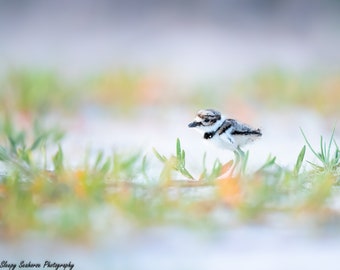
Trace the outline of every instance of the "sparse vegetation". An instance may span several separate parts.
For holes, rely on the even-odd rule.
[[[228,174],[232,163],[223,165],[217,160],[209,171],[203,155],[201,176],[197,179],[187,170],[185,151],[177,138],[175,154],[167,157],[154,150],[154,154],[159,160],[159,179],[149,182],[148,168],[152,157],[144,156],[140,153],[125,154],[114,152],[110,157],[99,151],[93,163],[86,161],[84,166],[77,169],[69,168],[65,161],[64,152],[61,146],[56,148],[53,155],[46,157],[46,148],[60,144],[62,137],[60,131],[44,131],[38,124],[31,130],[17,130],[11,119],[6,119],[1,123],[0,140],[0,160],[5,172],[0,175],[0,233],[8,237],[16,237],[28,231],[34,230],[66,237],[79,238],[90,237],[96,233],[112,229],[123,224],[133,226],[144,226],[152,224],[178,224],[196,226],[213,223],[215,228],[229,226],[215,219],[213,214],[215,209],[222,208],[225,213],[234,212],[242,222],[264,219],[274,213],[280,213],[287,216],[302,212],[312,216],[318,222],[324,222],[340,214],[332,210],[329,201],[338,193],[334,187],[338,185],[340,178],[339,148],[332,136],[328,142],[320,138],[320,151],[312,147],[303,132],[308,149],[303,145],[293,170],[289,170],[276,163],[275,157],[271,157],[254,173],[247,173],[246,162],[239,172],[235,171],[233,175]],[[309,150],[320,160],[320,164],[313,164],[308,170],[304,152]],[[199,193],[201,188],[210,188],[209,196],[193,196],[189,190]],[[47,170],[46,164],[53,164],[53,170]],[[137,176],[142,177],[146,181],[136,181]],[[98,226],[98,219],[103,219],[102,224]],[[181,175],[180,179],[176,178],[177,172]],[[41,162],[41,156],[46,159]]]
[[[340,99],[340,87],[339,72],[329,74],[325,74],[311,71],[310,72],[298,73],[278,68],[262,69],[253,75],[242,79],[234,84],[235,94],[240,96],[245,99],[250,99],[271,108],[295,106],[300,106],[312,109],[326,115],[339,114],[339,107],[335,101]]]
[[[308,141],[308,134],[302,132],[306,145],[302,147],[292,170],[278,164],[275,156],[269,156],[267,161],[253,173],[249,173],[247,168],[248,152],[237,170],[233,171],[233,160],[223,165],[219,159],[208,165],[204,154],[201,158],[201,172],[197,177],[188,170],[186,152],[177,138],[174,154],[164,155],[153,148],[154,156],[146,156],[137,151],[133,153],[114,151],[110,156],[100,151],[90,158],[85,155],[83,165],[72,169],[66,161],[65,150],[62,146],[63,132],[57,129],[45,130],[39,122],[45,113],[57,110],[73,113],[91,103],[125,113],[142,106],[181,103],[191,106],[197,106],[208,101],[218,106],[226,103],[230,95],[247,99],[242,95],[269,106],[301,105],[311,107],[322,113],[338,113],[339,80],[332,76],[301,76],[274,69],[257,74],[237,85],[230,91],[216,91],[212,101],[209,87],[200,87],[199,90],[173,96],[159,96],[159,89],[167,89],[170,85],[160,77],[140,72],[121,71],[104,73],[87,80],[80,80],[71,84],[53,71],[23,70],[13,70],[3,76],[0,83],[0,100],[2,119],[0,126],[0,232],[2,236],[16,237],[28,231],[37,231],[65,237],[83,238],[121,226],[141,226],[161,224],[181,224],[203,227],[208,224],[224,228],[228,223],[222,224],[214,215],[215,209],[222,209],[227,214],[231,212],[242,222],[265,220],[269,215],[279,213],[288,217],[301,213],[310,215],[318,222],[324,222],[340,215],[332,206],[330,202],[339,195],[337,187],[340,182],[340,158],[339,149],[333,134],[328,142],[321,136],[319,150]],[[20,129],[16,119],[18,114],[27,118],[25,128]],[[307,150],[315,155],[317,162],[305,160]],[[150,175],[150,169],[159,171],[159,175]],[[209,195],[199,196],[203,188]]]
[[[170,82],[161,74],[144,72],[140,70],[123,69],[104,72],[73,80],[67,79],[53,70],[15,69],[9,71],[0,78],[0,111],[30,113],[44,113],[52,110],[74,111],[90,104],[113,109],[124,114],[129,113],[136,108],[146,106],[158,106],[180,104],[185,104],[189,106],[202,107],[212,106],[219,107],[226,104],[233,106],[227,102],[237,100],[245,103],[248,99],[271,109],[281,107],[300,106],[312,109],[324,115],[330,115],[339,113],[338,101],[340,97],[340,88],[339,73],[325,74],[318,72],[295,73],[279,68],[271,68],[261,70],[249,76],[230,82],[211,82],[194,85],[183,91],[182,86]],[[210,95],[213,90],[214,95]]]

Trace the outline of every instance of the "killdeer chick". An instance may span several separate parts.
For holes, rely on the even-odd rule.
[[[198,111],[197,115],[193,122],[188,125],[191,128],[195,128],[203,135],[203,139],[210,141],[219,147],[225,149],[233,151],[236,157],[236,163],[238,163],[239,159],[244,157],[244,153],[241,149],[241,147],[256,140],[263,135],[260,129],[254,129],[249,126],[238,121],[234,119],[227,118],[218,111],[211,109],[206,109]]]

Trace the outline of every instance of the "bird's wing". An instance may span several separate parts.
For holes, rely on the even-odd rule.
[[[226,119],[218,129],[216,132],[220,135],[226,132],[233,124],[228,118],[227,121]]]
[[[256,135],[260,136],[262,135],[260,130],[258,129],[254,129],[247,125],[242,123],[236,122],[238,121],[233,120],[233,129],[231,133],[233,135]]]

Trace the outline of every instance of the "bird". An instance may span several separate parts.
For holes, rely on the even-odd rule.
[[[240,159],[244,158],[245,154],[241,148],[242,147],[258,139],[263,135],[261,129],[255,129],[246,124],[240,122],[240,121],[230,118],[228,118],[215,109],[204,109],[198,111],[194,121],[188,124],[188,128],[194,128],[198,131],[203,135],[203,139],[213,143],[215,145],[220,148],[229,150],[234,152],[236,159],[236,165]]]

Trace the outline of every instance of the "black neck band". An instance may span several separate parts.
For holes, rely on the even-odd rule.
[[[226,119],[215,131],[207,132],[203,134],[204,139],[210,139],[215,136],[216,132],[217,133],[220,135],[227,131],[232,125],[232,121],[234,121],[230,119]]]
[[[211,139],[216,133],[216,131],[211,131],[213,132],[208,132],[204,133],[203,137],[205,138],[203,139]]]

